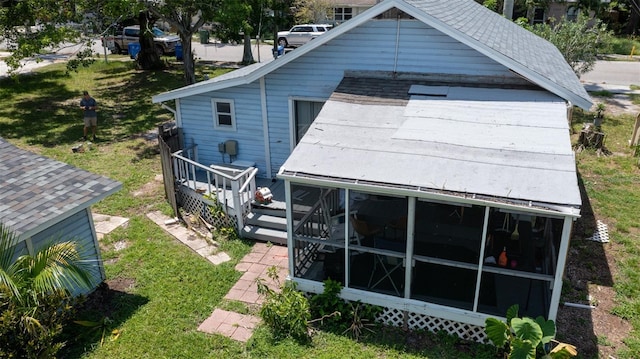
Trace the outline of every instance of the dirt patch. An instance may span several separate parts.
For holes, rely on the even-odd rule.
[[[618,116],[624,114],[630,114],[635,115],[640,114],[640,105],[633,104],[633,103],[629,96],[624,94],[614,94],[610,97],[592,96],[595,104],[603,103],[606,107],[605,108],[605,115],[614,116]]]
[[[132,192],[132,196],[137,197],[154,197],[161,193],[163,189],[163,179],[162,175],[156,175],[153,181],[144,184],[141,188],[137,190]]]
[[[121,297],[125,296],[135,287],[136,281],[130,278],[117,278],[105,281],[93,292],[88,296],[81,309],[84,311],[95,311],[106,317],[112,317],[113,312],[118,308],[112,304],[118,301]]]

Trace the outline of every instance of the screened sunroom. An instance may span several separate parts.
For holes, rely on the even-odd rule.
[[[345,299],[380,305],[386,308],[381,320],[391,324],[435,330],[446,330],[470,339],[480,339],[485,318],[503,316],[510,305],[519,304],[521,314],[555,319],[562,286],[562,278],[573,221],[579,216],[580,200],[574,156],[570,146],[566,102],[547,92],[528,89],[507,90],[487,88],[432,86],[409,80],[367,79],[345,77],[280,171],[278,177],[285,180],[287,206],[290,277],[302,291],[321,292],[323,280],[330,278],[339,281],[345,286],[341,294]]]

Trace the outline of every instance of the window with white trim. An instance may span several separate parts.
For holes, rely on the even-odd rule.
[[[214,128],[224,130],[231,130],[236,131],[236,126],[234,104],[233,100],[225,99],[215,99],[215,98],[211,100],[213,112]]]
[[[334,8],[334,20],[337,21],[345,21],[351,19],[353,16],[353,8],[345,8],[337,7],[339,8]]]

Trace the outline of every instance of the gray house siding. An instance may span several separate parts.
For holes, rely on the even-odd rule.
[[[31,239],[33,245],[34,251],[38,251],[42,246],[51,243],[52,240],[56,242],[71,241],[77,242],[80,250],[84,258],[91,258],[90,269],[90,276],[95,287],[105,279],[99,251],[96,247],[96,242],[95,233],[92,229],[92,221],[89,217],[90,213],[88,209],[83,209],[78,212],[34,235]],[[77,290],[73,294],[84,294],[85,292]]]
[[[268,74],[265,78],[269,141],[272,177],[291,154],[291,99],[327,100],[342,79],[345,70],[410,72],[464,75],[487,75],[505,77],[515,77],[506,67],[427,25],[417,20],[372,20],[336,38],[311,52]],[[266,165],[259,80],[251,84],[233,87],[200,95],[180,98],[181,119],[186,146],[197,144],[200,163],[220,163],[222,159],[217,147],[217,143],[232,139],[239,142],[238,160],[254,161],[259,169],[259,176],[266,176]],[[216,131],[213,126],[213,117],[210,98],[234,99],[237,128],[236,132]],[[395,43],[398,37],[397,58]]]

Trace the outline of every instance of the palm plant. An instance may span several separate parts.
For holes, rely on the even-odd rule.
[[[72,241],[54,242],[45,245],[32,255],[19,255],[16,251],[17,235],[9,228],[0,222],[0,356],[33,357],[52,357],[62,344],[55,342],[57,334],[61,333],[62,325],[71,312],[73,299],[71,293],[75,289],[89,289],[93,285],[88,270],[91,263],[84,259],[76,243]]]

